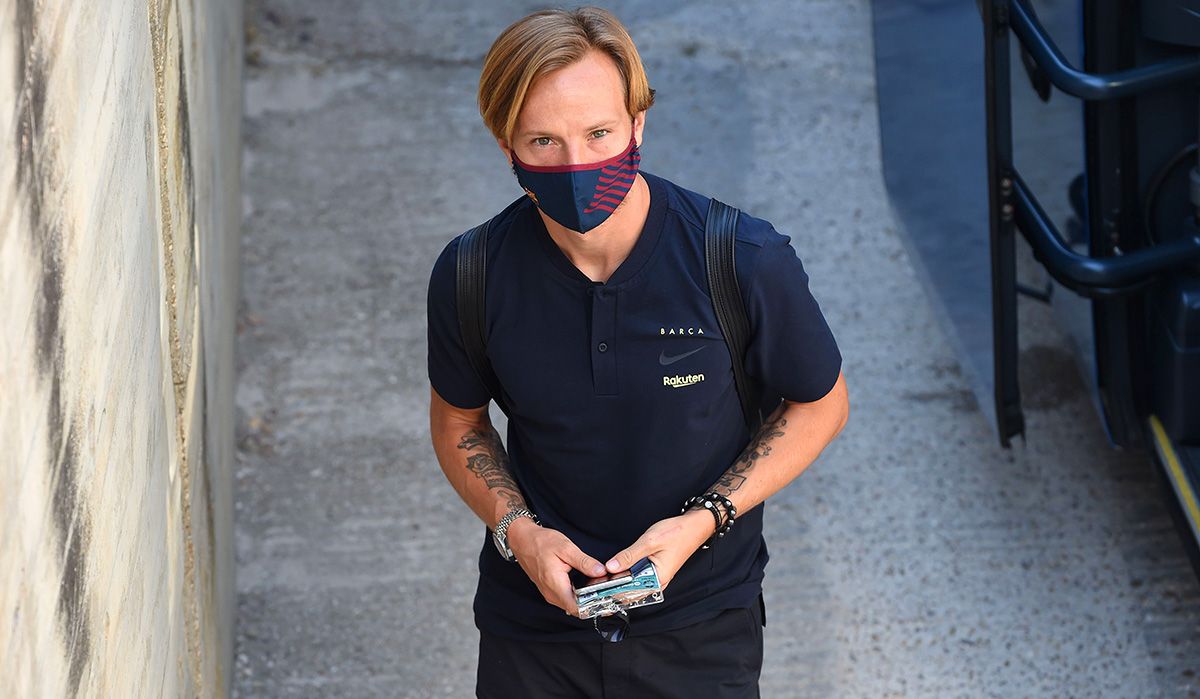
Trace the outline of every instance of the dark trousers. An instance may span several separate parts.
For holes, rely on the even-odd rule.
[[[748,608],[726,609],[717,618],[672,631],[610,643],[597,636],[596,641],[569,643],[515,641],[481,631],[476,693],[480,699],[675,699],[759,699],[758,679],[763,657],[763,614],[758,600]]]

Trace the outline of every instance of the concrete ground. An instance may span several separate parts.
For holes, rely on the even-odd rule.
[[[898,237],[881,182],[868,4],[863,0],[611,3],[638,42],[659,100],[648,116],[643,168],[747,209],[791,235],[843,352],[852,405],[851,424],[804,475],[768,503],[764,697],[1176,697],[1200,695],[1200,594],[1146,458],[1111,452],[1047,307],[1023,301],[1020,313],[1029,443],[1003,451],[977,407]],[[518,2],[251,0],[247,8],[244,269],[239,348],[237,515],[238,607],[236,694],[242,697],[462,697],[472,695],[477,637],[470,611],[481,526],[444,480],[428,440],[424,296],[430,265],[446,240],[499,209],[520,191],[477,115],[474,92],[482,57],[497,32],[535,6]]]

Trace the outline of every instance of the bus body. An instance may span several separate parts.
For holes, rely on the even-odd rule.
[[[1017,301],[1049,303],[1071,346],[1076,363],[1112,447],[1144,450],[1160,466],[1195,563],[1200,539],[1200,190],[1200,0],[1083,1],[1007,0],[901,2],[878,0],[872,6],[884,178],[907,247],[981,406],[1005,448],[1025,431],[1019,376]],[[1018,277],[1018,235],[1044,271],[1044,283]]]

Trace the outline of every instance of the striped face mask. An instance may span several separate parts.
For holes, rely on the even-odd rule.
[[[630,144],[621,154],[597,163],[561,166],[536,166],[524,164],[513,154],[513,170],[520,184],[544,213],[563,227],[583,234],[603,223],[622,201],[634,183],[641,156],[632,134]]]

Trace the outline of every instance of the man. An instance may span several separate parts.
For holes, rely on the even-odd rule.
[[[487,415],[490,396],[464,351],[456,314],[455,261],[460,235],[445,246],[431,273],[428,301],[432,441],[442,469],[459,495],[487,525],[473,612],[481,635],[477,687],[479,697],[757,697],[765,617],[760,587],[768,555],[762,535],[762,502],[800,474],[847,423],[848,403],[839,350],[814,298],[791,241],[762,219],[740,215],[734,262],[752,333],[744,367],[779,404],[756,435],[749,435],[737,395],[730,358],[706,288],[703,223],[709,199],[638,168],[647,112],[654,100],[640,58],[625,28],[606,10],[536,12],[504,30],[486,57],[479,88],[480,112],[526,193],[493,219],[488,238],[485,317],[487,352],[509,410],[507,452]],[[591,620],[579,620],[569,572],[591,576],[619,572],[648,555],[663,585],[664,602],[630,610],[623,641],[605,642]],[[715,505],[680,511],[685,501],[705,495]]]

